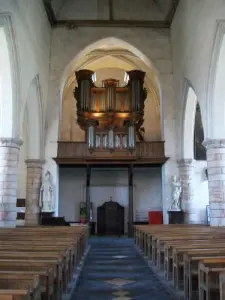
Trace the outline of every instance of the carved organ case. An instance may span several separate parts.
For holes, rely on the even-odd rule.
[[[136,147],[136,137],[143,123],[144,117],[144,104],[147,94],[144,85],[144,81],[145,73],[138,70],[133,70],[125,73],[127,85],[121,88],[118,80],[112,79],[107,79],[102,82],[102,87],[96,87],[94,83],[95,81],[95,72],[88,70],[81,70],[75,73],[78,85],[75,89],[74,94],[77,104],[77,119],[79,126],[86,132],[86,140],[89,150],[93,152],[101,152],[102,154],[110,151],[121,152],[134,152]]]

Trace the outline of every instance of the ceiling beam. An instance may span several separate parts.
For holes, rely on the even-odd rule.
[[[171,8],[168,13],[165,20],[171,24],[173,20],[173,18],[175,14],[177,8],[179,4],[180,0],[172,0],[171,7]]]
[[[53,9],[51,4],[51,0],[43,0],[43,2],[46,12],[49,22],[51,26],[55,26],[57,22],[57,21],[54,10]]]
[[[171,23],[176,10],[180,0],[172,0],[171,8],[167,16],[165,21],[160,21],[138,20],[115,20],[113,13],[113,1],[109,0],[109,20],[57,20],[53,9],[51,4],[52,0],[43,0],[43,2],[47,15],[49,22],[52,27],[66,27],[70,29],[81,27],[111,27],[134,28],[136,27],[141,28],[170,28]]]
[[[168,28],[170,27],[170,23],[166,21],[151,21],[131,20],[58,20],[56,24],[54,25],[57,27],[66,27],[71,29],[79,27],[117,27],[128,28],[132,27],[147,28]]]
[[[113,7],[113,0],[109,0],[109,5],[108,3],[109,7],[109,20],[111,20],[111,22],[114,18]]]

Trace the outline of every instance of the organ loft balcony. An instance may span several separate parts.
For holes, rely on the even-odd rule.
[[[143,126],[144,118],[145,101],[147,97],[147,91],[144,85],[145,73],[139,70],[133,70],[125,73],[124,79],[125,85],[121,86],[119,80],[111,78],[102,80],[101,86],[95,86],[96,77],[96,73],[90,70],[81,70],[75,73],[77,86],[74,90],[74,100],[76,104],[76,121],[80,129],[84,134],[84,141],[59,140],[57,156],[55,159],[58,164],[84,164],[88,163],[97,164],[105,163],[109,164],[120,163],[149,164],[163,164],[167,159],[164,152],[164,141],[146,141],[144,137],[145,129]]]

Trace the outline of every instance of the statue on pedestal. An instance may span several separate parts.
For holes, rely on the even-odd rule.
[[[181,201],[180,201],[182,189],[181,180],[179,179],[174,175],[173,177],[172,175],[172,201],[173,201],[171,205],[169,210],[172,211],[180,211],[181,209]]]
[[[42,184],[40,191],[40,198],[39,205],[41,209],[42,212],[53,212],[54,208],[53,197],[53,188],[51,179],[51,175],[49,171],[45,172],[44,181]]]

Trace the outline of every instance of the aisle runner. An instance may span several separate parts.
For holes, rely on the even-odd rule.
[[[133,246],[133,240],[126,238],[96,238],[98,237],[90,239],[91,248],[85,262],[84,267],[79,280],[77,288],[74,293],[71,300],[77,299],[82,300],[145,300],[149,299],[154,300],[171,300],[173,299],[163,287],[154,274],[149,268],[146,263],[135,250]]]

